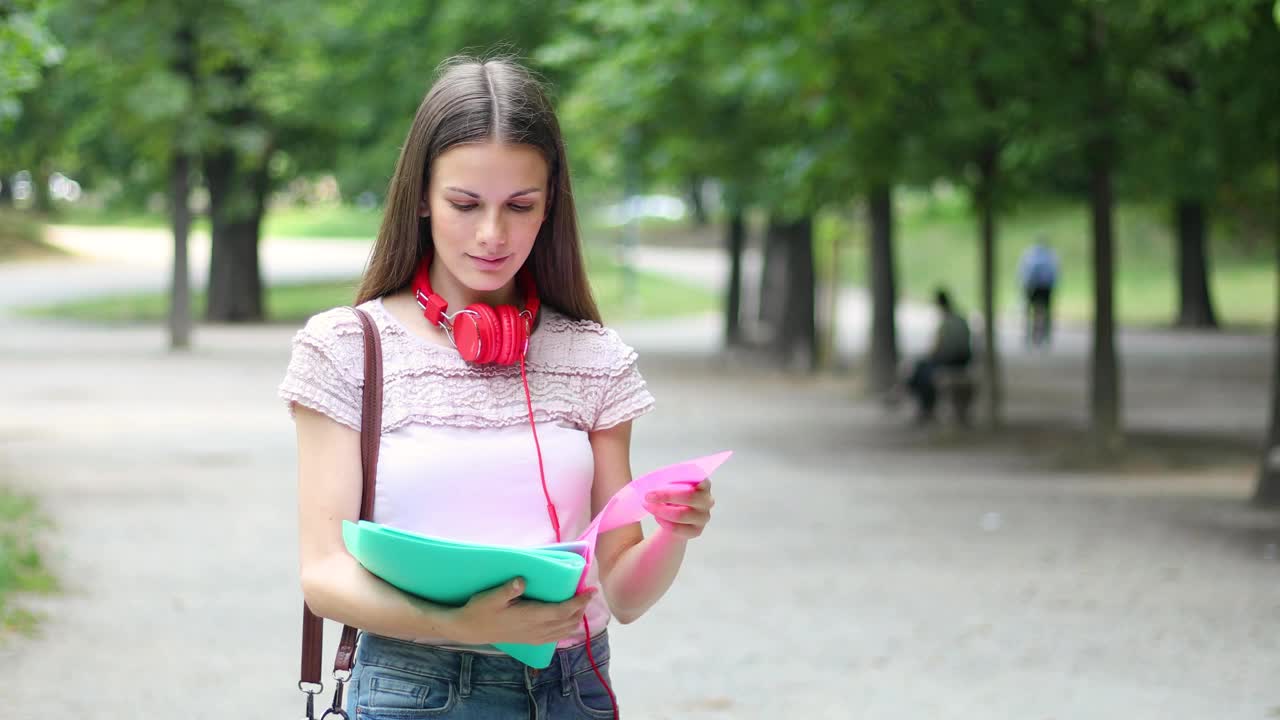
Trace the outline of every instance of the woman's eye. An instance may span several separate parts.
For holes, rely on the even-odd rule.
[[[474,209],[478,206],[474,204],[462,204],[451,202],[450,204],[456,209],[460,211],[466,212]]]
[[[519,212],[528,212],[533,209],[533,205],[529,204],[509,204],[509,207],[513,210]]]

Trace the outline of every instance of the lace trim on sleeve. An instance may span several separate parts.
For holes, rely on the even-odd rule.
[[[358,322],[348,309],[334,309],[313,317],[293,338],[291,358],[284,378],[278,389],[278,396],[286,402],[291,417],[295,415],[294,402],[315,410],[353,429],[359,430],[361,422],[361,379],[352,370],[359,367],[362,376],[361,355],[363,351]]]

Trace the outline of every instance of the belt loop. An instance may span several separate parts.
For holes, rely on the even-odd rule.
[[[469,697],[471,690],[471,672],[473,657],[471,653],[463,652],[461,656],[459,674],[459,691],[460,697],[465,698]]]
[[[556,652],[560,665],[562,689],[562,695],[567,697],[571,694],[573,687],[573,679],[572,664],[569,659],[570,654],[567,650],[559,649]]]

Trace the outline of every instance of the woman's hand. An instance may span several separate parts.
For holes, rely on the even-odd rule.
[[[599,588],[588,588],[569,600],[559,603],[550,603],[521,599],[525,586],[523,580],[517,579],[472,596],[465,605],[454,610],[454,630],[451,634],[459,641],[468,644],[516,643],[539,644],[558,641],[570,636],[582,626],[582,618],[588,603]]]
[[[695,487],[685,490],[670,490],[651,492],[646,495],[644,506],[654,517],[659,525],[677,537],[688,540],[700,536],[710,520],[710,512],[715,503],[711,490],[711,480],[706,478]]]

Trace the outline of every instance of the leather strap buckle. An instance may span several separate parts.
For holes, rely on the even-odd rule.
[[[316,720],[314,714],[314,702],[316,695],[323,691],[323,685],[319,683],[299,682],[298,684],[299,690],[306,695],[306,711],[305,720]]]
[[[335,671],[334,676],[336,683],[335,690],[331,707],[325,711],[320,720],[325,720],[331,716],[342,718],[342,720],[349,720],[349,716],[343,708],[344,687],[346,682],[350,677],[350,671]]]

